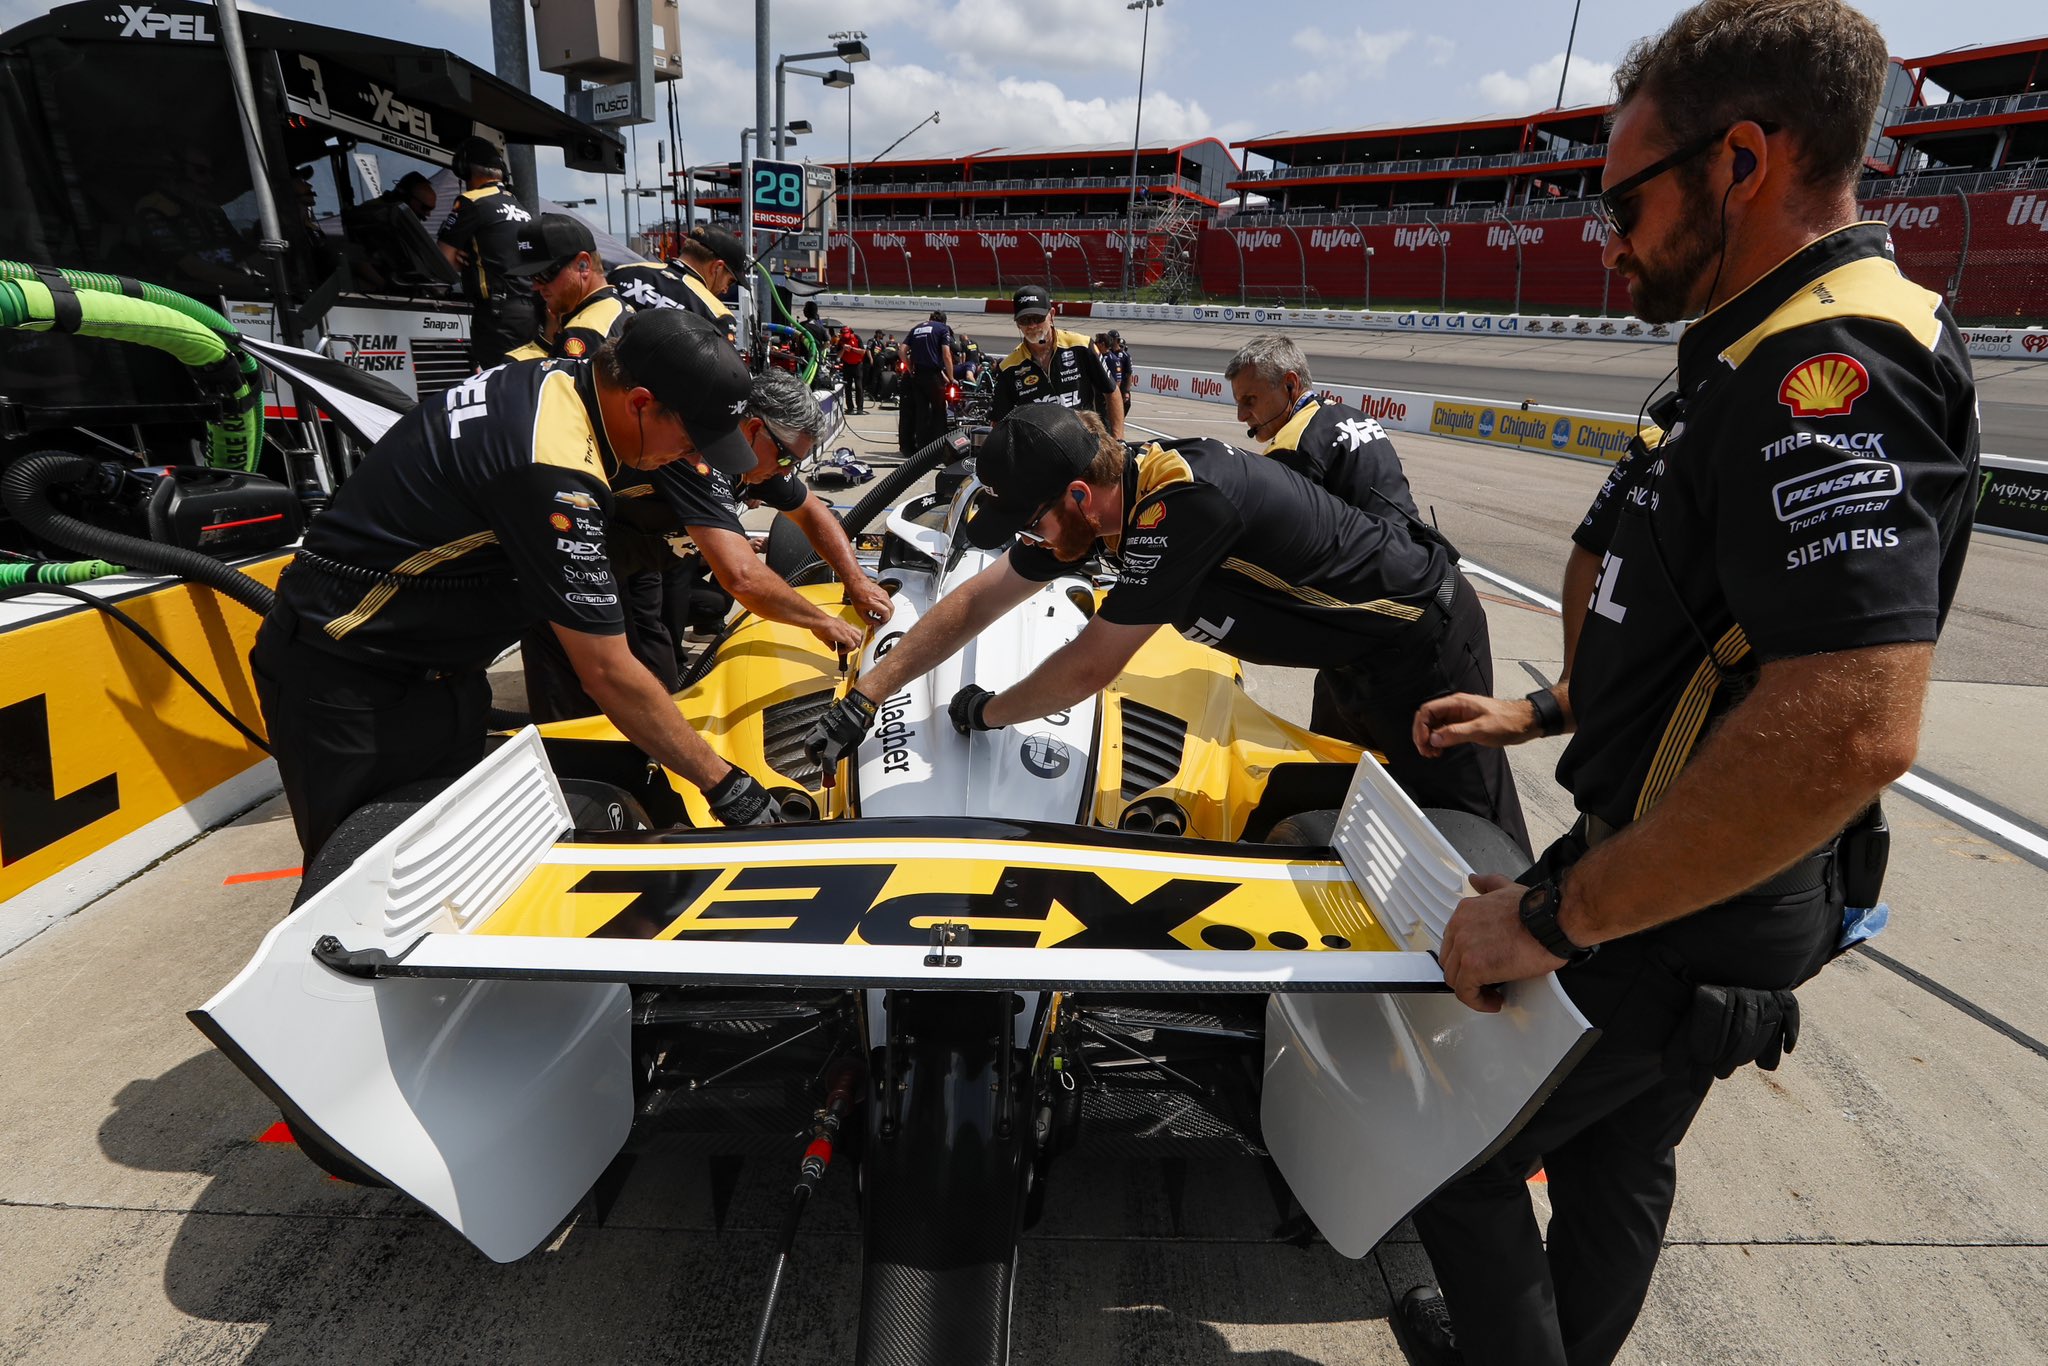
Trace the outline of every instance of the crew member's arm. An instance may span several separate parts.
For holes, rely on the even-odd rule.
[[[893,614],[894,606],[889,594],[861,569],[852,544],[839,520],[819,498],[805,490],[804,500],[796,507],[782,513],[801,529],[810,545],[835,573],[845,590],[845,600],[866,621],[875,625],[885,624]]]
[[[1108,621],[1097,614],[1074,639],[1051,654],[1018,683],[992,696],[980,712],[986,727],[992,729],[1042,717],[1070,707],[1097,694],[1115,680],[1143,644],[1158,630],[1157,624],[1127,625]]]
[[[1125,406],[1121,392],[1113,387],[1107,391],[1104,398],[1105,424],[1111,436],[1120,440],[1124,437],[1124,428]]]
[[[686,528],[721,587],[758,618],[803,627],[828,646],[847,649],[858,648],[863,637],[860,629],[807,600],[755,554],[745,534],[718,527],[693,525]]]
[[[1764,665],[1754,691],[1719,723],[1655,808],[1579,860],[1568,877],[1557,924],[1571,942],[1587,948],[1677,919],[1742,893],[1824,844],[1912,765],[1934,646],[1923,641],[1787,659]],[[1501,1001],[1491,985],[1542,975],[1563,965],[1521,927],[1518,908],[1525,888],[1495,874],[1472,879],[1481,896],[1461,902],[1445,934],[1441,956],[1447,981],[1468,1006],[1498,1010]]]
[[[1042,585],[1018,573],[1007,554],[944,596],[904,635],[881,661],[860,676],[858,689],[872,699],[886,698],[943,662],[1002,615],[1034,594]]]
[[[552,624],[585,691],[626,738],[660,764],[704,790],[728,776],[733,766],[716,754],[705,740],[684,720],[673,699],[646,666],[632,652],[624,635],[597,635]]]
[[[478,213],[472,200],[458,196],[457,203],[437,234],[437,243],[445,259],[457,270],[463,270],[469,263],[469,253],[475,250],[475,237]]]
[[[1105,426],[1112,437],[1123,439],[1125,406],[1122,391],[1105,358],[1084,343],[1077,348],[1080,364],[1088,385],[1095,392],[1094,405],[1099,407]]]
[[[1612,469],[1574,535],[1565,569],[1561,597],[1563,663],[1560,678],[1550,689],[1562,709],[1565,734],[1577,729],[1570,698],[1570,679],[1580,636],[1598,584],[1601,562],[1626,492],[1648,463],[1627,456]],[[1542,729],[1533,704],[1522,698],[1499,698],[1459,693],[1429,700],[1419,707],[1412,724],[1412,740],[1421,755],[1429,759],[1466,742],[1499,748],[1542,738]]]

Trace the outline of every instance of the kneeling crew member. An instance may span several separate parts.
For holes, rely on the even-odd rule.
[[[997,367],[990,418],[997,423],[1019,405],[1050,403],[1095,413],[1112,436],[1122,439],[1124,408],[1122,395],[1101,354],[1095,351],[1088,336],[1056,329],[1052,321],[1053,302],[1048,291],[1041,286],[1027,286],[1015,292],[1013,299],[1016,326],[1023,340]]]
[[[765,788],[719,756],[684,721],[670,697],[627,647],[618,594],[606,553],[612,479],[686,458],[729,470],[751,469],[756,460],[737,427],[751,386],[741,360],[708,325],[676,311],[639,316],[587,365],[561,361],[502,365],[428,398],[387,432],[309,531],[251,648],[252,673],[301,845],[309,861],[347,815],[380,794],[420,780],[456,778],[483,756],[490,688],[484,671],[536,616],[551,624],[586,688],[629,741],[700,790],[725,824],[759,824],[780,814]]]
[[[1133,456],[1093,418],[1053,405],[1032,405],[994,427],[979,456],[980,493],[964,534],[990,549],[1015,536],[1019,543],[967,583],[941,599],[805,738],[831,764],[855,748],[875,715],[874,697],[887,697],[950,656],[993,621],[1099,549],[1121,559],[1121,577],[1081,633],[1004,694],[968,687],[953,699],[953,723],[962,729],[991,729],[1043,716],[1093,695],[1112,682],[1160,624],[1251,662],[1308,668],[1334,659],[1370,672],[1390,717],[1411,718],[1417,705],[1477,675],[1473,657],[1489,650],[1483,617],[1455,618],[1450,607],[1461,584],[1441,542],[1416,535],[1403,523],[1362,513],[1272,462],[1205,439],[1156,444]],[[1451,777],[1404,744],[1387,750],[1389,772],[1420,805],[1473,811],[1526,844],[1520,808],[1505,763],[1473,764]]]
[[[1226,366],[1225,374],[1248,437],[1266,442],[1266,454],[1360,510],[1378,516],[1420,520],[1399,456],[1381,424],[1338,400],[1315,393],[1307,358],[1293,339],[1273,333],[1247,342]],[[1310,729],[1378,749],[1405,743],[1400,736],[1373,734],[1364,718],[1371,712],[1369,700],[1356,695],[1357,674],[1345,670],[1323,669],[1315,676]],[[1486,695],[1492,692],[1491,655],[1479,659]]]

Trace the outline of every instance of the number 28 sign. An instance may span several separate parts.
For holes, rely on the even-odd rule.
[[[805,204],[803,167],[797,163],[758,160],[753,163],[751,194],[756,227],[781,231],[800,229],[803,225]]]

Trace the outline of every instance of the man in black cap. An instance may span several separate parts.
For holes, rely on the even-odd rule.
[[[379,442],[309,531],[251,650],[252,671],[280,774],[308,862],[348,814],[380,794],[425,780],[451,780],[482,758],[490,691],[484,670],[537,617],[552,626],[585,689],[626,737],[665,767],[698,786],[718,818],[729,826],[776,819],[778,806],[751,777],[719,757],[682,719],[670,696],[630,651],[607,549],[613,482],[661,481],[675,461],[740,475],[759,463],[740,426],[752,383],[736,353],[703,321],[670,311],[637,316],[589,361],[499,365],[423,402]]]
[[[527,280],[544,306],[550,321],[542,336],[507,352],[509,359],[585,358],[617,331],[629,312],[609,282],[590,227],[571,215],[545,213],[519,229],[516,262],[505,272],[510,276]]]
[[[617,267],[609,276],[621,299],[632,308],[682,308],[708,320],[725,332],[729,340],[737,340],[734,316],[721,297],[747,276],[746,256],[737,237],[712,225],[697,225],[684,237],[678,249],[678,257],[665,265],[655,262],[639,262]]]
[[[533,216],[520,205],[503,182],[505,154],[490,140],[474,135],[458,145],[451,165],[466,187],[438,237],[443,254],[462,274],[462,296],[472,304],[470,362],[479,369],[497,364],[507,351],[538,336],[542,311],[529,283],[507,273],[517,261],[517,233]]]
[[[1160,625],[1171,624],[1185,637],[1255,663],[1302,667],[1345,664],[1371,672],[1389,713],[1406,718],[1426,699],[1465,689],[1490,647],[1484,619],[1455,612],[1457,598],[1470,593],[1443,541],[1422,524],[1364,513],[1274,462],[1204,438],[1156,443],[1135,454],[1105,432],[1098,418],[1053,404],[1034,404],[994,426],[978,457],[979,489],[963,533],[984,550],[1016,541],[1000,559],[941,598],[805,737],[806,748],[829,764],[849,755],[872,725],[876,703],[940,663],[1006,612],[1098,551],[1116,557],[1120,576],[1080,634],[1002,694],[969,685],[951,700],[951,721],[962,733],[1017,724],[1071,706],[1110,684]],[[1468,811],[1494,822],[1526,849],[1528,836],[1507,764],[1471,762],[1453,773],[1408,745],[1387,746],[1387,771],[1419,805]]]
[[[997,423],[1018,406],[1046,402],[1095,412],[1112,436],[1122,439],[1124,410],[1122,394],[1088,336],[1055,328],[1052,319],[1054,305],[1047,288],[1031,284],[1014,292],[1013,309],[1021,342],[997,367],[991,416]]]
[[[912,328],[904,342],[911,369],[899,396],[899,452],[907,458],[945,433],[947,421],[947,393],[954,371],[953,335],[942,310],[934,310],[927,321]]]

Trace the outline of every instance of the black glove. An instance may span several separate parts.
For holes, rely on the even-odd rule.
[[[840,762],[850,756],[869,732],[876,715],[876,704],[857,689],[849,689],[845,697],[826,711],[803,736],[802,745],[807,755],[828,770],[835,770]]]
[[[784,819],[780,803],[747,772],[735,766],[725,777],[711,787],[702,790],[713,815],[726,827],[745,827],[776,823]]]
[[[997,694],[977,685],[969,685],[956,692],[949,705],[949,716],[954,727],[962,736],[977,730],[998,729],[985,720],[986,706]]]

